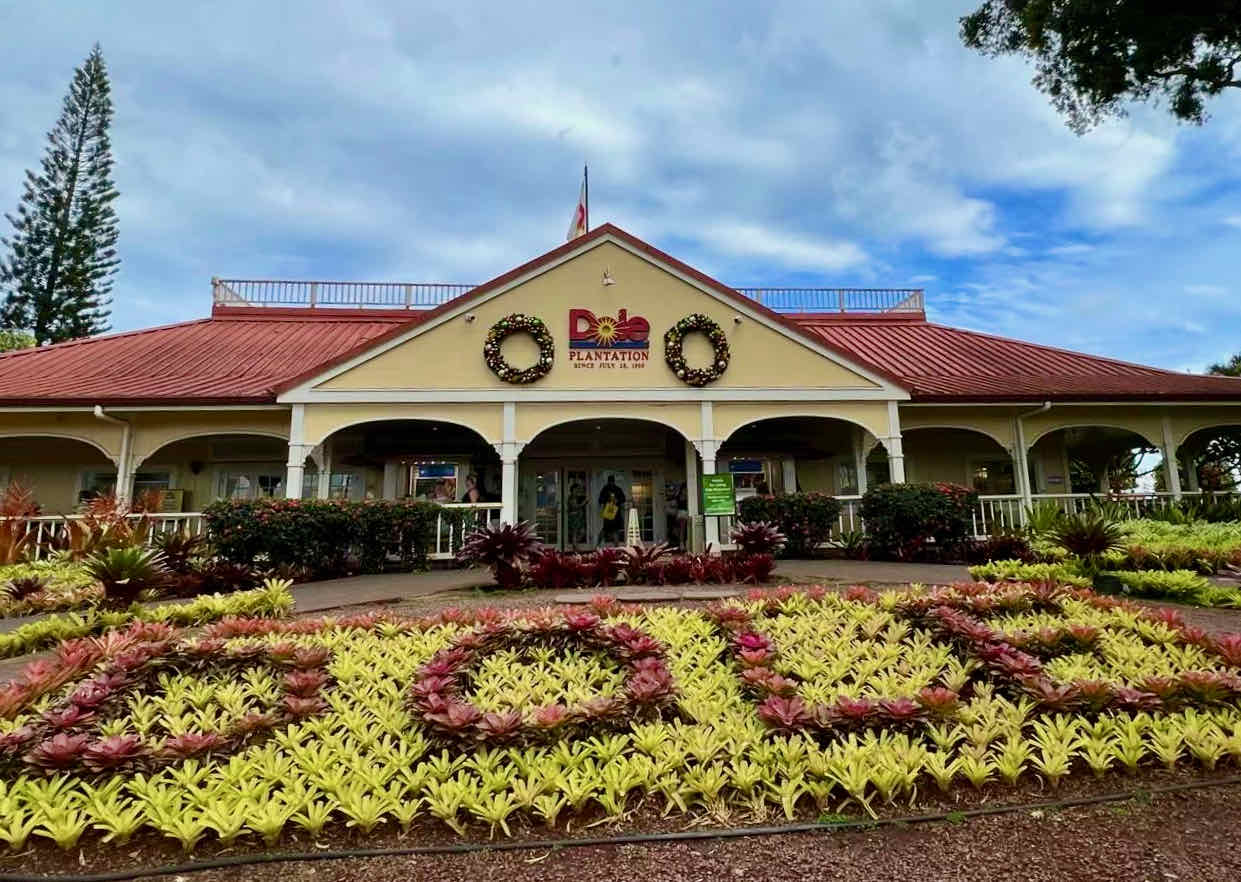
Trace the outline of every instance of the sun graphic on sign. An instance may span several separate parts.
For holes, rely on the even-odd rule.
[[[597,319],[590,325],[590,334],[592,339],[605,346],[612,344],[618,337],[618,325],[615,318],[605,316]]]

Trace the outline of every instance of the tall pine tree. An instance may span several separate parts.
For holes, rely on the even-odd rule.
[[[111,284],[120,260],[116,257],[117,223],[112,203],[118,194],[111,180],[112,160],[108,130],[112,116],[109,80],[100,47],[97,43],[83,65],[76,70],[60,116],[48,139],[48,146],[39,175],[27,170],[24,193],[15,215],[5,215],[15,229],[11,238],[0,238],[9,253],[0,261],[0,289],[4,294],[0,322],[5,328],[30,331],[39,345],[92,335],[108,329]]]

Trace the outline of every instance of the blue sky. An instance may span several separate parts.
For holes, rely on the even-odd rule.
[[[0,212],[16,208],[24,168],[36,167],[73,69],[98,39],[112,74],[116,115],[113,133],[123,265],[115,287],[114,327],[126,329],[202,316],[208,311],[210,276],[481,282],[562,242],[585,160],[591,165],[592,222],[612,221],[730,284],[925,286],[933,320],[1179,369],[1196,370],[1241,348],[1236,268],[1241,241],[1241,94],[1215,101],[1206,127],[1179,126],[1159,109],[1143,107],[1082,137],[1072,134],[1030,83],[1030,69],[1017,59],[986,59],[960,47],[956,21],[972,4],[923,0],[734,3],[386,2],[92,2],[0,0]]]

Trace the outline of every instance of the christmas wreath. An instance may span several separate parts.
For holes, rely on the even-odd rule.
[[[679,379],[692,386],[704,386],[718,379],[728,366],[730,355],[728,341],[721,326],[705,314],[695,313],[679,320],[664,334],[665,361]],[[692,368],[688,366],[683,353],[683,342],[686,335],[695,332],[703,333],[713,346],[714,354],[710,365],[705,368]]]
[[[484,357],[488,368],[504,381],[516,384],[526,384],[534,382],[546,375],[551,369],[554,357],[554,341],[544,322],[538,317],[516,313],[505,317],[490,328],[484,344]],[[512,366],[504,358],[501,351],[502,342],[511,335],[518,333],[529,333],[539,346],[539,357],[535,364],[527,368],[519,369]]]

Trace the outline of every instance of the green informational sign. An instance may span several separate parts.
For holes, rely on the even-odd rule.
[[[703,514],[707,516],[730,516],[735,514],[735,491],[732,473],[722,474],[703,474],[702,480]]]

